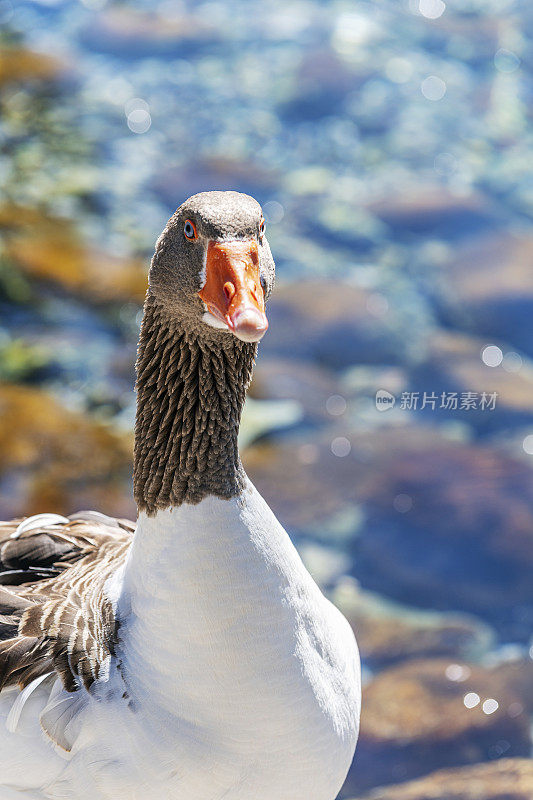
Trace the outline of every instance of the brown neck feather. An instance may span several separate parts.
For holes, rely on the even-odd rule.
[[[243,487],[244,475],[238,452],[237,439],[241,413],[256,354],[256,345],[243,343],[234,337],[210,329],[204,324],[196,328],[186,320],[171,319],[149,295],[145,305],[137,358],[137,410],[135,430],[134,467],[134,494],[139,510],[153,515],[157,510],[186,503],[197,503],[209,494],[227,499],[239,493]]]

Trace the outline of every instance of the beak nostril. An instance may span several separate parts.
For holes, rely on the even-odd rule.
[[[256,342],[260,340],[267,329],[268,323],[264,308],[265,295],[262,291],[261,277],[258,265],[254,263],[254,242],[237,240],[228,242],[209,241],[207,249],[205,267],[205,282],[198,294],[212,317],[214,317],[240,339],[249,342]]]
[[[223,291],[225,296],[228,301],[232,301],[231,300],[235,294],[235,288],[234,284],[230,282],[226,282],[223,287]]]

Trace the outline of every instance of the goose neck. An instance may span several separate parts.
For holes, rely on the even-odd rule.
[[[244,475],[238,452],[238,430],[247,387],[250,381],[256,353],[256,345],[242,342],[229,333],[212,330],[202,323],[195,326],[187,318],[172,317],[149,296],[145,305],[137,359],[137,406],[134,455],[134,494],[139,510],[148,514],[184,503],[197,503],[210,495],[225,499],[236,496],[243,489]]]

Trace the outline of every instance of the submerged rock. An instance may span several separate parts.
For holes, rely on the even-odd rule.
[[[108,7],[93,17],[89,23],[81,32],[81,40],[88,47],[99,52],[116,54],[128,58],[145,58],[149,56],[166,56],[187,54],[203,45],[211,44],[221,38],[215,23],[209,21],[209,15],[193,14],[184,12],[172,13],[169,6],[167,14],[133,8],[126,5]]]
[[[269,197],[277,185],[277,174],[258,163],[245,157],[241,158],[214,156],[200,159],[188,164],[167,164],[164,170],[155,173],[151,181],[151,188],[157,196],[171,208],[175,208],[190,196],[198,192],[212,190],[214,186],[219,190],[237,190],[252,195],[262,202]]]
[[[533,472],[528,463],[485,445],[442,439],[428,433],[426,440],[421,430],[412,439],[406,431],[398,430],[380,433],[368,447],[374,451],[371,463],[376,474],[367,476],[368,520],[355,543],[356,574],[370,588],[384,592],[404,602],[441,609],[460,609],[481,615],[497,627],[505,641],[529,639],[533,614],[533,590],[530,579],[533,553]]]
[[[339,285],[339,281],[309,280],[299,282],[297,286],[288,285],[277,288],[275,294],[269,304],[270,329],[262,347],[262,352],[306,360],[313,360],[331,368],[344,368],[356,363],[373,364],[377,363],[396,364],[409,359],[409,345],[399,336],[404,321],[401,314],[390,308],[385,301],[377,314],[372,303],[374,295],[369,291],[349,284]]]
[[[355,69],[340,58],[336,52],[328,48],[318,48],[305,53],[294,74],[290,93],[280,105],[280,116],[291,122],[316,121],[339,114],[339,110],[350,93],[358,90],[371,74],[371,68],[366,66]]]
[[[473,333],[503,340],[533,356],[533,235],[500,233],[490,235],[467,243],[442,265],[446,288],[437,301],[446,321]]]
[[[533,648],[529,656],[525,656],[521,658],[515,658],[505,661],[494,668],[494,673],[514,692],[519,696],[524,706],[528,713],[533,714]]]
[[[533,365],[509,348],[502,344],[498,355],[497,345],[492,345],[497,363],[490,361],[490,352],[485,349],[492,346],[484,339],[479,339],[453,332],[439,331],[428,339],[426,358],[411,371],[410,391],[418,391],[422,401],[424,392],[437,394],[436,407],[427,406],[425,416],[438,416],[463,421],[482,433],[526,425],[533,419]],[[462,398],[470,392],[475,404],[462,408]],[[443,393],[448,397],[454,392],[457,399],[456,403],[442,397]],[[484,357],[495,366],[490,366],[483,361],[485,350],[489,355]],[[490,396],[495,393],[496,397],[493,404]]]
[[[120,300],[125,301],[132,300],[140,304],[145,297],[147,281],[147,266],[142,261],[113,254],[96,248],[84,242],[72,223],[66,220],[42,214],[34,209],[3,205],[0,209],[0,227],[5,233],[5,254],[25,275],[34,279],[57,284],[67,291],[93,300],[106,302]]]
[[[39,53],[20,47],[12,47],[0,46],[0,87],[8,84],[46,81],[59,77],[65,69],[64,65],[58,60],[48,55]]]
[[[340,580],[330,598],[339,607],[354,629],[363,662],[371,668],[379,668],[410,659],[445,656],[468,660],[477,659],[488,650],[493,639],[492,631],[478,620],[465,614],[442,613],[412,608],[391,602],[376,594],[359,589],[353,580]]]
[[[440,768],[470,764],[503,756],[528,756],[531,748],[529,721],[518,696],[497,673],[474,665],[436,659],[406,663],[385,671],[369,683],[364,690],[360,738],[348,786],[353,793],[366,790],[374,786],[411,779]]]
[[[337,376],[329,370],[319,365],[272,356],[259,359],[255,371],[250,393],[255,398],[274,400],[292,400],[297,402],[303,410],[305,420],[316,423],[331,421],[332,416],[341,415],[346,411],[346,402]]]
[[[380,788],[362,796],[356,800],[530,800],[533,795],[533,759],[507,758],[490,763],[486,763],[452,769],[440,770],[426,777],[400,785]]]
[[[416,234],[454,240],[478,230],[492,229],[497,221],[496,213],[486,198],[479,194],[455,194],[438,184],[421,185],[405,186],[399,194],[377,199],[368,204],[369,211],[388,226],[397,235],[408,235]]]
[[[332,521],[341,515],[349,522],[343,529],[342,542],[354,559],[354,574],[364,587],[409,605],[475,613],[497,627],[505,641],[528,641],[533,615],[533,590],[530,577],[533,564],[533,471],[527,462],[489,446],[461,440],[438,429],[408,424],[354,432],[350,420],[340,420],[311,439],[302,435],[256,445],[247,452],[245,462],[249,473],[276,512],[294,531],[324,539],[333,534]]]
[[[120,436],[109,427],[82,414],[66,409],[47,392],[32,388],[5,384],[0,387],[0,519],[52,510],[58,513],[71,513],[83,508],[97,508],[106,513],[121,516],[135,515],[133,503],[129,496],[129,481],[131,470],[131,443],[129,437]]]

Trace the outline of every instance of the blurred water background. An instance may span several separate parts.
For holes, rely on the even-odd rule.
[[[66,513],[89,507],[122,517],[136,514],[130,494],[134,355],[149,258],[158,234],[177,205],[197,190],[233,188],[253,194],[263,206],[279,278],[242,431],[246,469],[295,540],[311,572],[350,619],[359,637],[366,683],[360,746],[341,798],[368,795],[389,800],[532,798],[531,715],[533,708],[533,320],[533,184],[532,127],[533,5],[527,0],[235,0],[202,2],[74,0],[0,0],[2,31],[0,55],[0,514],[2,518],[48,510]]]

